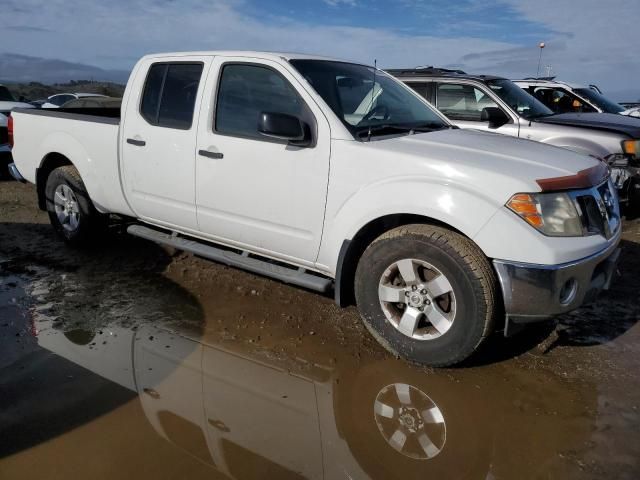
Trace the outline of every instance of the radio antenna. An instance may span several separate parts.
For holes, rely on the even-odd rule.
[[[372,112],[373,106],[375,99],[376,76],[377,66],[377,59],[374,59],[373,81],[373,83],[371,93],[371,106],[369,112],[369,113]],[[369,124],[367,141],[370,141],[371,135],[371,124]]]

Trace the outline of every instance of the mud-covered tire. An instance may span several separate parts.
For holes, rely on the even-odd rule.
[[[106,216],[96,210],[87,192],[84,184],[76,168],[70,165],[55,168],[49,175],[46,182],[45,190],[46,208],[52,225],[57,234],[68,244],[75,247],[83,247],[91,245],[104,231],[106,224]],[[68,195],[73,198],[78,221],[76,228],[72,228],[68,225],[64,225],[56,209],[56,203],[55,199],[56,193],[60,188],[73,193]]]
[[[419,364],[434,366],[449,366],[459,363],[469,357],[492,331],[498,309],[497,281],[489,261],[471,240],[451,230],[431,225],[416,224],[396,228],[378,237],[364,252],[358,264],[355,277],[355,293],[357,305],[366,327],[385,348],[395,355]],[[379,289],[390,268],[406,259],[421,262],[430,266],[447,280],[454,300],[448,300],[455,306],[447,329],[442,333],[432,325],[426,313],[420,315],[419,323],[427,332],[432,330],[434,338],[416,338],[415,334],[410,336],[399,329],[400,320],[396,323],[389,315],[389,308],[383,311],[383,303],[379,294]],[[403,316],[401,307],[408,309],[412,306],[398,303],[399,315]],[[431,305],[430,296],[425,293],[424,302]],[[417,279],[425,286],[428,282]],[[443,298],[433,301],[433,306]],[[419,272],[418,277],[428,275]],[[403,295],[412,296],[412,291]],[[423,306],[424,312],[430,307]],[[385,304],[394,307],[395,303]]]

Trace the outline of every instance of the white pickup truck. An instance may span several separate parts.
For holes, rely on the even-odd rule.
[[[368,329],[388,350],[411,361],[438,366],[456,364],[469,356],[491,332],[573,310],[609,285],[617,258],[621,229],[618,202],[605,165],[599,160],[560,148],[484,132],[458,129],[410,88],[385,73],[363,65],[310,56],[253,52],[205,52],[152,55],[141,58],[131,74],[120,111],[27,110],[14,112],[11,119],[15,178],[36,183],[40,207],[47,210],[55,230],[72,246],[93,241],[111,213],[135,219],[128,233],[323,293],[333,288],[339,306],[355,302]]]

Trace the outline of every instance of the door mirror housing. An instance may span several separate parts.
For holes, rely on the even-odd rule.
[[[481,121],[489,123],[489,127],[494,129],[509,123],[510,119],[500,108],[496,107],[484,107],[481,112]]]
[[[288,141],[292,144],[299,146],[307,146],[311,144],[311,136],[309,127],[300,118],[288,114],[272,112],[261,112],[258,121],[258,132],[267,137]]]

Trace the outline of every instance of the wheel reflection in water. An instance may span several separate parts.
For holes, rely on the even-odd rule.
[[[431,459],[438,455],[444,447],[446,440],[446,428],[443,415],[439,407],[422,391],[410,385],[399,383],[395,383],[387,386],[380,390],[374,403],[374,418],[381,434],[390,446],[400,453],[408,457],[420,460]]]

